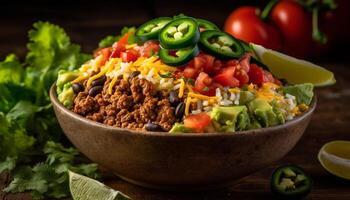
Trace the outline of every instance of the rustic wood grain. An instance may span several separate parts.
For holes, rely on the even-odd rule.
[[[332,140],[350,140],[350,65],[345,55],[340,60],[334,56],[322,57],[322,65],[335,72],[337,80],[337,84],[331,87],[317,89],[318,97],[318,106],[310,124],[301,140],[296,146],[286,157],[263,170],[244,178],[230,188],[219,191],[210,191],[193,193],[169,192],[145,189],[128,183],[113,176],[106,176],[103,181],[108,185],[129,195],[136,200],[182,200],[253,199],[274,199],[269,189],[269,178],[274,168],[282,164],[293,163],[301,166],[311,175],[314,181],[313,189],[306,199],[333,200],[350,200],[350,182],[344,182],[328,174],[317,161],[317,152],[323,144]],[[90,3],[83,1],[46,1],[42,0],[23,2],[15,1],[8,1],[0,6],[4,12],[0,12],[0,59],[10,52],[18,54],[22,59],[25,54],[25,48],[27,32],[35,21],[42,20],[48,20],[65,28],[74,42],[82,45],[84,51],[90,52],[96,47],[97,41],[107,35],[119,32],[120,28],[126,25],[138,25],[150,18],[162,15],[172,15],[181,12],[212,20],[222,26],[225,18],[232,9],[246,1],[222,1],[214,6],[208,1],[203,1],[196,0],[189,4],[184,0],[173,4],[158,0],[123,2],[109,1]],[[0,199],[13,200],[27,200],[31,199],[29,194],[6,194],[0,191]],[[0,189],[4,188],[9,180],[8,174],[1,174],[0,179]],[[252,4],[260,1],[249,2]],[[150,172],[151,175],[158,172]]]

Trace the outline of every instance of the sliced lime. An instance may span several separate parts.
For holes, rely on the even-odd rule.
[[[69,185],[71,194],[74,200],[131,200],[131,198],[118,191],[116,191],[101,183],[95,180],[85,176],[69,171]]]
[[[331,85],[336,82],[334,75],[331,71],[307,61],[298,59],[284,54],[270,49],[267,49],[262,46],[250,43],[250,45],[254,51],[259,60],[268,67],[275,76],[281,79],[285,79],[289,82],[293,84],[311,83],[317,86],[322,86]]]
[[[341,178],[350,180],[350,141],[333,141],[323,145],[318,154],[318,159],[321,164],[326,170],[332,174]]]

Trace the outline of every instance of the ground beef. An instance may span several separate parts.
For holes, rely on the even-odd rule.
[[[108,78],[105,82],[102,93],[92,97],[88,95],[89,87],[85,91],[78,94],[74,101],[73,111],[91,120],[103,123],[112,126],[137,130],[142,130],[148,122],[159,124],[165,131],[169,131],[176,120],[174,114],[174,109],[169,102],[167,93],[163,91],[157,91],[153,83],[149,81],[135,77],[127,81],[122,78],[118,79],[113,89],[113,94],[108,94],[109,83],[112,81]],[[86,80],[84,83],[86,89]]]

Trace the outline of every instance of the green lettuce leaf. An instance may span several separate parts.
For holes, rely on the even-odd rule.
[[[307,105],[309,105],[311,102],[314,95],[313,90],[314,87],[313,84],[309,83],[304,83],[306,84],[301,84],[289,86],[283,87],[283,89],[284,93],[289,94],[295,96],[298,104],[302,104],[303,103]]]

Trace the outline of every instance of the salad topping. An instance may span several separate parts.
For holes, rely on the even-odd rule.
[[[307,110],[313,96],[312,84],[289,85],[285,86],[263,66],[248,45],[226,33],[222,32],[209,21],[182,16],[173,19],[166,17],[157,18],[142,25],[135,31],[129,31],[111,46],[97,50],[94,58],[85,63],[77,71],[61,71],[59,77],[57,83],[58,98],[66,107],[89,119],[113,126],[138,130],[180,132],[232,132],[282,124]],[[132,37],[136,37],[133,42],[129,42]]]

